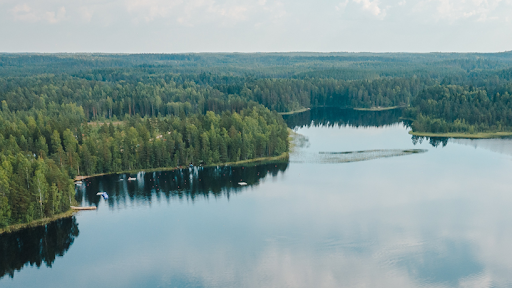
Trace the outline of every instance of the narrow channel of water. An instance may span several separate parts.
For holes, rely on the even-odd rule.
[[[512,241],[510,177],[512,157],[507,153],[510,141],[497,139],[474,142],[412,138],[396,111],[365,112],[331,109],[319,109],[287,117],[288,122],[302,137],[287,163],[189,169],[132,175],[98,177],[88,181],[76,196],[85,205],[98,205],[98,210],[80,212],[77,216],[40,228],[0,236],[0,287],[357,287],[512,287],[510,247]],[[299,162],[300,153],[363,151],[390,151],[420,149],[427,152],[348,163]],[[99,191],[107,191],[111,197],[105,201],[95,194]],[[135,181],[127,181],[129,176],[137,176]]]

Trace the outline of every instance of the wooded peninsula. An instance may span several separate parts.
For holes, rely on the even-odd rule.
[[[512,52],[484,54],[431,53],[425,54],[390,53],[381,54],[361,53],[149,54],[0,54],[0,228],[34,221],[67,212],[75,200],[73,178],[77,176],[189,165],[204,165],[241,161],[281,155],[289,150],[288,131],[281,114],[317,107],[339,107],[371,112],[389,109],[401,109],[402,117],[411,121],[412,134],[425,135],[510,135],[512,128]]]

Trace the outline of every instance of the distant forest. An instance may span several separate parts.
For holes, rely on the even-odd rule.
[[[387,107],[404,107],[392,116],[410,119],[413,130],[420,132],[462,132],[466,133],[512,131],[512,52],[489,54],[430,53],[426,54],[391,53],[378,54],[364,53],[272,53],[152,54],[0,54],[0,227],[51,216],[68,210],[73,201],[73,176],[192,164],[205,165],[280,155],[288,150],[288,134],[285,123],[279,113],[315,107],[364,108]]]

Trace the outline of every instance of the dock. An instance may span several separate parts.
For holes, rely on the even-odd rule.
[[[95,210],[98,208],[95,206],[82,207],[74,206],[70,206],[71,209],[76,210]]]

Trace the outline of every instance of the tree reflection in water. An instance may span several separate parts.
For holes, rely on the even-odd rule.
[[[13,279],[15,271],[20,271],[24,266],[28,265],[40,267],[44,263],[47,267],[51,267],[57,256],[62,256],[69,250],[75,239],[79,234],[78,224],[75,217],[70,217],[57,220],[46,225],[42,226],[24,229],[13,233],[5,233],[0,236],[0,279],[7,274]]]
[[[304,112],[290,115],[284,115],[283,117],[290,128],[294,129],[297,128],[325,126],[327,127],[338,126],[365,127],[382,127],[402,122],[401,118],[402,114],[402,109],[396,109],[381,111],[359,111],[351,109],[331,108],[315,108]]]
[[[168,201],[172,199],[187,199],[193,201],[201,198],[216,197],[228,197],[232,194],[240,193],[246,187],[259,184],[262,179],[269,175],[273,177],[286,170],[288,166],[287,162],[260,164],[254,163],[240,166],[198,167],[168,171],[145,173],[137,173],[136,181],[127,181],[128,177],[136,175],[111,175],[92,178],[87,180],[81,188],[77,188],[76,198],[84,205],[98,205],[100,198],[95,194],[99,191],[107,191],[110,196],[108,203],[109,207],[120,206],[127,201],[134,201],[150,203],[153,195],[159,199],[164,196]],[[12,279],[16,271],[20,271],[27,265],[40,267],[44,264],[48,267],[52,266],[58,256],[63,256],[69,249],[79,234],[78,225],[75,216],[58,220],[43,226],[25,229],[15,232],[0,235],[0,279],[8,274]],[[238,183],[245,182],[248,186],[243,186]]]
[[[109,208],[122,207],[129,203],[150,203],[154,196],[157,200],[164,198],[168,201],[185,199],[193,202],[199,199],[225,197],[229,198],[231,194],[240,193],[246,187],[259,184],[260,180],[270,175],[274,177],[280,172],[284,172],[288,166],[288,159],[280,162],[274,162],[265,164],[249,163],[237,166],[198,167],[156,172],[140,172],[136,174],[108,175],[85,180],[81,188],[77,188],[76,199],[82,206],[93,205],[98,206],[102,198],[96,195],[98,191],[105,191],[110,196],[108,202]],[[240,186],[238,182],[245,182],[248,186]],[[127,180],[131,177],[137,180]]]
[[[419,143],[421,144],[424,140],[425,140],[429,141],[430,145],[431,145],[434,147],[444,147],[448,144],[449,138],[445,137],[431,137],[417,136],[413,135],[411,138],[413,144],[415,145]]]

